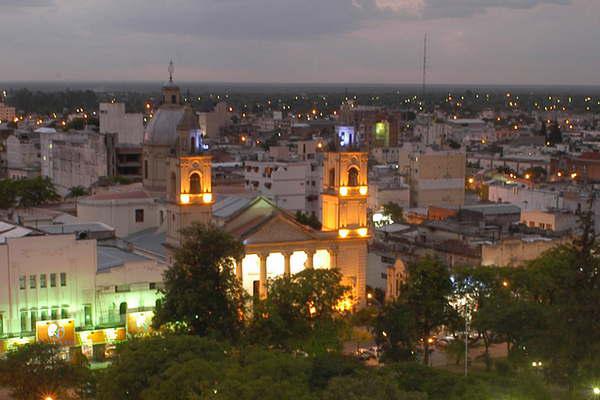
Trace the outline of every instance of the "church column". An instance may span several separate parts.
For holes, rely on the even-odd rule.
[[[290,251],[283,251],[282,253],[284,257],[284,275],[289,277],[291,274],[291,258],[292,252]]]
[[[314,267],[314,258],[315,250],[313,249],[308,249],[304,251],[307,255],[307,259],[305,264],[305,268],[308,269],[313,269]]]
[[[260,266],[259,285],[259,294],[260,298],[265,298],[267,294],[267,261],[268,253],[259,253]]]
[[[338,256],[337,253],[337,246],[333,247],[332,246],[329,250],[330,260],[330,267],[331,269],[336,268],[338,268],[337,261]]]

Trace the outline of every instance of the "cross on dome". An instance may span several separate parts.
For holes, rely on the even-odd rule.
[[[169,81],[171,82],[173,81],[174,65],[172,60],[171,59],[168,67],[169,77]]]

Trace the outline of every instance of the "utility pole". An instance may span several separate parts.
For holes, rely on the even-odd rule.
[[[468,306],[468,302],[466,302],[465,305],[465,355],[464,368],[464,372],[465,378],[468,374],[468,350],[469,328],[469,317]]]

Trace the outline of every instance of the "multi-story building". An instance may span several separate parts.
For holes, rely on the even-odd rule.
[[[413,153],[409,158],[408,183],[410,187],[410,207],[445,206],[452,206],[457,207],[464,204],[465,192],[466,154],[460,151],[437,151],[429,148],[422,151]]]
[[[9,178],[16,179],[30,178],[40,176],[41,170],[40,134],[36,132],[20,130],[18,130],[6,139],[7,169],[7,175]]]
[[[91,131],[75,131],[69,132],[40,133],[41,151],[41,165],[42,175],[50,178],[60,194],[66,194],[70,188],[77,186],[89,187],[96,183],[101,177],[116,176],[116,161],[115,144],[116,134],[102,134]]]
[[[209,138],[217,138],[221,131],[221,129],[226,127],[231,124],[231,119],[232,113],[225,102],[218,102],[215,106],[213,110],[205,112],[198,112],[198,125],[205,135]]]
[[[466,144],[471,143],[483,143],[495,141],[495,131],[493,127],[482,119],[450,119],[445,122],[445,138],[452,140],[458,143],[462,143]]]
[[[2,102],[0,102],[0,123],[2,122],[13,121],[16,116],[16,112],[14,107],[9,106]]]
[[[246,161],[244,165],[244,177],[247,190],[254,191],[261,194],[272,201],[279,207],[287,210],[313,213],[319,216],[319,193],[321,180],[320,167],[309,161]]]
[[[105,134],[112,133],[117,134],[117,143],[122,144],[142,145],[144,129],[143,120],[143,115],[140,113],[125,113],[125,104],[121,103],[100,103],[99,108],[99,132]]]

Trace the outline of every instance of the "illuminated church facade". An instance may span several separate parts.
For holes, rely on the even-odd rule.
[[[159,190],[163,188],[166,205],[165,242],[167,264],[172,263],[172,252],[182,241],[181,230],[193,223],[214,223],[240,240],[245,245],[245,256],[236,262],[235,273],[248,293],[254,296],[267,296],[267,281],[278,276],[297,273],[306,268],[337,268],[341,271],[344,284],[351,287],[354,304],[360,307],[365,301],[368,242],[370,234],[367,222],[367,153],[339,146],[324,155],[324,169],[326,173],[322,185],[322,230],[317,230],[296,221],[295,217],[262,197],[257,197],[228,212],[223,212],[220,205],[228,200],[219,201],[213,194],[211,179],[211,157],[206,150],[191,108],[181,104],[179,88],[173,83],[172,76],[163,89],[163,104],[154,117],[158,120],[150,123],[145,136],[144,151],[144,165],[148,167],[144,172],[144,185],[148,184],[148,190]]]

